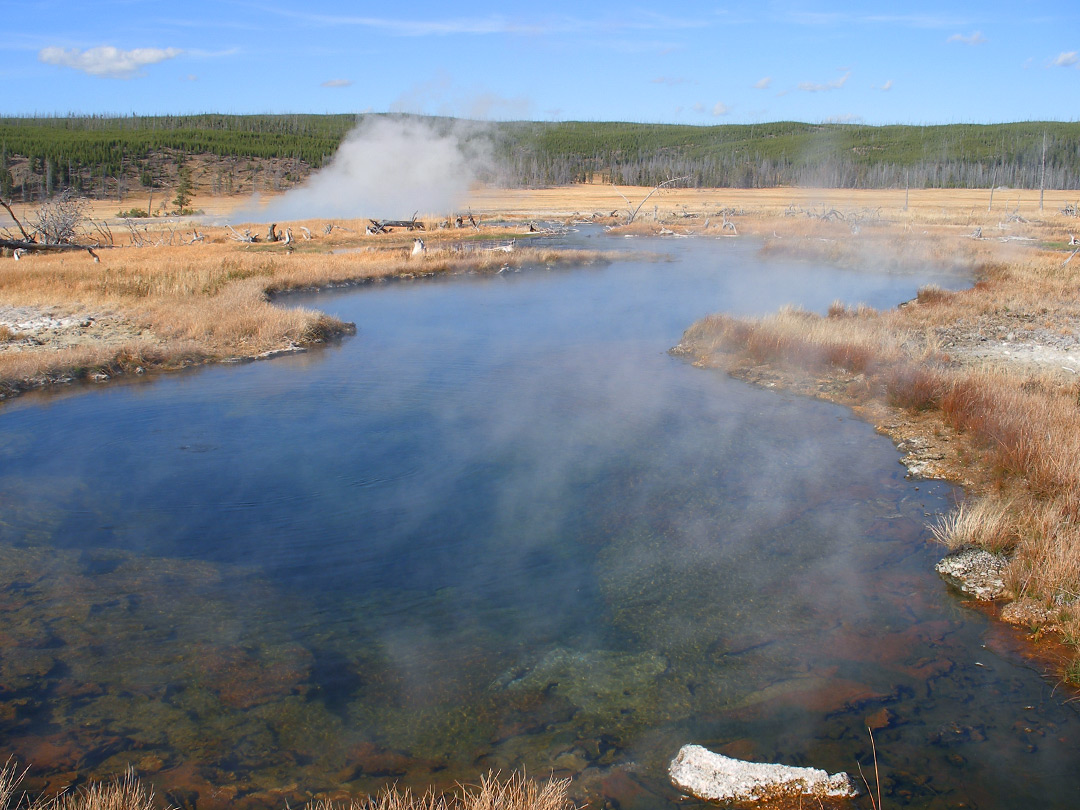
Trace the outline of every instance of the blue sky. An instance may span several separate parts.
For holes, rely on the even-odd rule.
[[[483,119],[610,120],[704,124],[785,120],[915,124],[1080,119],[1080,4],[1077,0],[895,3],[823,2],[576,2],[491,3],[487,0],[360,3],[270,0],[189,0],[185,2],[28,0],[19,3],[19,27],[8,29],[0,46],[0,114],[118,114],[402,111]]]

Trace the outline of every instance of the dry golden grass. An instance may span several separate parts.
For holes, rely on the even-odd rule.
[[[570,781],[553,779],[541,784],[526,778],[523,774],[516,773],[506,780],[501,780],[493,773],[481,778],[479,786],[461,786],[458,792],[449,795],[430,792],[418,797],[406,788],[391,787],[375,796],[352,801],[347,804],[328,801],[319,801],[309,805],[309,810],[574,810],[574,805],[567,796]]]
[[[988,213],[990,190],[946,189],[913,189],[857,190],[779,187],[771,189],[662,189],[645,203],[638,216],[648,219],[656,205],[662,217],[691,212],[706,215],[729,207],[750,216],[783,217],[791,207],[819,212],[835,209],[845,214],[860,213],[911,224],[949,223],[953,225],[982,224],[988,216],[995,222],[1019,206],[1020,213],[1031,218],[1038,212],[1038,190],[1019,190],[996,191],[992,211]],[[526,190],[482,187],[473,190],[467,204],[474,213],[523,217],[548,217],[559,218],[580,215],[624,213],[627,206],[620,192],[636,206],[653,189],[599,184],[578,185]],[[1045,193],[1044,211],[1048,214],[1077,199],[1077,192],[1052,190]],[[799,210],[787,219],[807,218]]]
[[[54,797],[29,797],[20,791],[21,780],[25,772],[20,773],[12,762],[8,761],[0,772],[0,810],[159,810],[152,792],[130,770],[124,776],[113,781],[93,784],[76,790],[63,792]]]
[[[970,290],[921,289],[915,301],[885,313],[834,302],[826,317],[790,309],[756,320],[712,316],[697,323],[685,334],[682,347],[705,362],[736,370],[770,367],[794,381],[809,378],[849,380],[846,388],[819,384],[830,398],[867,408],[880,422],[896,422],[895,414],[918,414],[924,425],[940,425],[940,431],[965,439],[956,447],[976,447],[975,455],[957,456],[952,463],[980,473],[968,503],[934,527],[934,535],[951,547],[972,544],[1011,555],[1008,582],[1015,596],[1042,600],[1061,629],[1080,628],[1080,380],[1061,366],[1070,356],[1054,346],[1055,335],[1073,340],[1080,333],[1080,263],[1063,264],[1068,253],[1037,246],[1063,244],[1074,222],[1053,216],[1021,226],[1029,242],[966,239],[966,234],[948,234],[947,223],[910,245],[905,234],[883,233],[869,249],[865,239],[836,239],[835,222],[784,230],[767,248],[865,264],[878,254],[892,262],[897,251],[908,260],[973,266],[979,282]],[[1039,362],[1020,362],[1018,345]],[[938,428],[923,430],[932,440]]]
[[[227,229],[199,228],[204,241],[179,245],[179,236],[159,224],[144,235],[143,241],[174,241],[170,244],[100,250],[100,264],[81,254],[30,254],[18,262],[0,260],[0,316],[4,307],[77,314],[106,313],[123,326],[111,330],[105,341],[92,339],[103,330],[91,330],[74,345],[35,345],[19,341],[14,329],[4,325],[0,343],[0,397],[53,381],[152,367],[168,368],[237,356],[249,356],[314,343],[351,330],[351,326],[311,310],[275,306],[270,299],[275,292],[338,284],[467,272],[497,272],[503,267],[564,262],[589,263],[604,258],[599,252],[553,250],[529,246],[523,238],[509,252],[469,243],[478,240],[493,240],[506,247],[513,237],[524,237],[521,228],[445,230],[422,234],[428,246],[424,254],[411,255],[415,234],[403,232],[372,237],[363,235],[362,223],[339,224],[326,236],[321,223],[311,222],[312,240],[300,238],[299,224],[293,225],[297,241],[289,248],[281,244],[233,242]]]
[[[517,772],[505,780],[490,772],[475,786],[463,785],[453,794],[441,794],[430,791],[421,796],[414,795],[408,788],[389,787],[377,795],[354,799],[348,802],[316,801],[308,805],[308,810],[574,810],[574,803],[568,798],[569,780],[552,779],[540,784]],[[0,771],[0,810],[159,810],[152,791],[129,770],[123,777],[107,782],[95,783],[76,790],[63,792],[52,798],[27,796],[20,789],[22,774],[10,760]]]

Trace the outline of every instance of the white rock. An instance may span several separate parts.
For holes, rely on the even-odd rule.
[[[827,798],[845,798],[859,795],[855,783],[847,773],[831,775],[821,769],[749,762],[717,754],[697,745],[684,745],[669,766],[669,774],[673,784],[679,789],[700,799],[725,802],[756,802],[786,798],[808,797]]]
[[[956,585],[959,589],[981,601],[991,601],[1007,594],[1003,576],[1009,561],[1005,556],[974,548],[964,548],[945,557],[935,566],[935,570],[947,580]]]

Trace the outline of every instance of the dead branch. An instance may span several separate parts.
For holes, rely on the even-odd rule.
[[[2,199],[0,199],[0,206],[6,209],[9,215],[19,228],[20,231],[26,241],[32,241],[32,239],[16,216],[8,203]]]
[[[300,225],[300,229],[303,233],[305,240],[311,240],[312,236],[310,230],[306,227]]]
[[[40,206],[34,213],[34,220],[31,224],[35,235],[40,234],[47,244],[64,244],[73,243],[77,232],[87,219],[86,212],[88,202],[84,199],[77,197],[72,189],[67,189]]]
[[[108,241],[110,246],[115,246],[115,240],[112,232],[107,222],[103,220],[99,223],[91,220],[91,223],[101,238]]]
[[[689,175],[685,176],[673,178],[656,185],[641,201],[636,207],[632,207],[632,203],[618,188],[614,183],[612,185],[626,203],[628,216],[626,224],[632,224],[643,205],[655,194],[662,189],[674,183],[689,179]]]
[[[130,219],[125,219],[124,222],[129,231],[132,245],[138,247],[142,247],[145,243],[135,223]]]

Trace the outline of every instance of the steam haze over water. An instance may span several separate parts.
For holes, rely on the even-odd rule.
[[[268,789],[375,791],[383,784],[450,787],[490,770],[573,775],[578,798],[636,808],[675,805],[664,767],[681,744],[694,741],[749,757],[844,770],[869,761],[866,717],[887,718],[875,734],[898,808],[968,804],[986,808],[1067,807],[1076,794],[1077,712],[1009,652],[1002,632],[962,606],[936,577],[924,522],[956,497],[948,485],[908,482],[891,443],[841,408],[743,384],[668,356],[686,325],[712,311],[763,313],[794,301],[821,312],[837,297],[883,307],[911,297],[923,282],[962,286],[968,279],[927,271],[887,276],[762,258],[749,240],[639,240],[629,245],[672,254],[669,262],[618,260],[606,265],[412,282],[287,298],[358,323],[357,336],[308,354],[238,367],[221,367],[54,398],[26,397],[0,411],[0,580],[7,640],[0,661],[3,750],[32,766],[32,780],[81,768],[97,775],[122,772],[130,761],[166,795],[217,806],[205,784],[236,786],[239,805],[261,807]],[[610,248],[628,244],[589,230],[566,238],[578,246]]]

